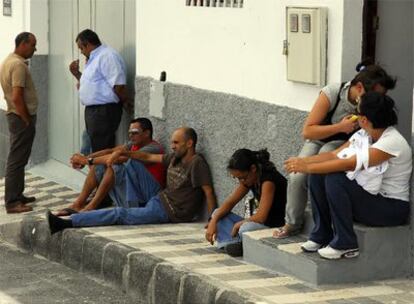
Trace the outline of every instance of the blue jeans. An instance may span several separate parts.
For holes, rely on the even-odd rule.
[[[353,228],[353,219],[357,222],[371,226],[394,226],[401,225],[406,223],[409,215],[409,202],[383,197],[381,194],[373,195],[366,191],[353,180],[349,180],[344,173],[333,173],[325,175],[310,175],[309,183],[313,217],[315,225],[310,235],[309,239],[320,244],[325,245],[329,244],[332,248],[339,249],[353,249],[358,247],[357,238]]]
[[[127,208],[119,207],[108,209],[95,210],[71,215],[72,223],[74,227],[108,226],[109,225],[132,225],[151,224],[166,223],[170,221],[158,194],[150,199],[144,207]]]
[[[88,155],[92,153],[91,143],[90,138],[86,130],[85,130],[82,132],[80,153],[87,156]]]
[[[154,196],[158,193],[161,188],[159,184],[140,161],[136,160],[128,160],[126,163],[113,166],[115,182],[112,188],[109,192],[109,195],[117,207],[123,207],[127,208],[132,207],[142,207]],[[97,165],[95,168],[95,175],[98,182],[100,182],[107,167],[103,165]]]
[[[240,243],[242,242],[243,233],[251,231],[259,230],[268,228],[267,226],[254,222],[247,222],[241,225],[238,233],[234,238],[231,234],[234,224],[238,222],[243,220],[243,218],[233,213],[229,213],[229,214],[220,219],[217,223],[217,247],[222,248],[229,244]]]
[[[126,195],[126,201],[128,207],[140,207],[145,206],[148,200],[157,194],[161,189],[160,185],[149,171],[147,170],[142,162],[137,160],[129,160],[125,166]]]

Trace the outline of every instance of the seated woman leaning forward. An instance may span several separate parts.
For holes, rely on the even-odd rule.
[[[393,226],[406,224],[409,214],[409,182],[412,169],[412,151],[406,140],[402,136],[393,126],[397,124],[397,117],[394,107],[394,102],[390,97],[374,92],[364,94],[358,108],[358,122],[361,130],[352,136],[349,141],[336,150],[309,157],[288,159],[285,163],[285,169],[292,174],[297,172],[310,174],[309,185],[313,216],[315,224],[307,242],[301,245],[303,252],[318,252],[321,257],[329,259],[334,259],[355,257],[359,254],[357,238],[353,228],[353,221],[372,226]]]
[[[287,180],[278,172],[273,163],[269,161],[270,154],[265,150],[253,151],[246,149],[239,149],[234,153],[229,162],[227,167],[232,177],[238,180],[238,185],[229,197],[227,197],[220,207],[213,212],[206,231],[206,238],[212,245],[217,239],[217,247],[222,248],[229,254],[233,256],[242,256],[242,238],[244,232],[268,228],[269,227],[279,227],[284,225],[284,217],[285,211]],[[254,197],[250,200],[249,209],[250,216],[245,219],[231,212],[231,211],[245,196],[251,190]]]
[[[363,94],[370,91],[376,91],[384,94],[395,86],[395,80],[386,73],[380,66],[371,64],[368,61],[360,63],[357,67],[358,73],[352,81],[341,84],[332,84],[327,86],[322,89],[311,111],[304,124],[303,131],[303,136],[306,141],[299,155],[301,157],[305,157],[317,154],[323,152],[331,151],[339,147],[351,137],[353,132],[358,128],[358,124],[355,120],[355,117],[350,115],[355,113],[358,101]],[[308,178],[306,174],[302,173],[290,174],[288,180],[288,186],[285,225],[283,228],[276,230],[274,236],[277,238],[285,238],[291,236],[300,232],[303,225],[304,215],[308,199]]]

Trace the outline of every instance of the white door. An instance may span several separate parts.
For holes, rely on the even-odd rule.
[[[81,135],[84,128],[83,108],[79,102],[75,78],[69,73],[68,66],[73,59],[80,59],[81,65],[84,59],[77,48],[75,41],[77,34],[86,28],[90,28],[98,34],[102,42],[111,46],[119,51],[127,63],[128,83],[131,98],[133,98],[133,93],[135,74],[135,0],[84,0],[80,1],[66,0],[50,0],[49,5],[49,39],[50,45],[49,78],[49,157],[64,163],[68,163],[69,157],[80,149]],[[125,138],[127,122],[130,116],[124,113],[117,140],[121,143]]]

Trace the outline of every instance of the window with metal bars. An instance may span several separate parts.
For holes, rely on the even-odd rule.
[[[219,7],[238,8],[242,8],[243,6],[243,0],[186,0],[186,4],[187,6],[208,7]]]

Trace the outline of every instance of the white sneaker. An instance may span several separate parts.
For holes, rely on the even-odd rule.
[[[318,252],[321,257],[327,259],[339,259],[343,257],[344,258],[353,258],[358,256],[359,254],[359,250],[358,248],[352,249],[348,249],[342,250],[333,248],[328,245],[327,247],[319,249]]]
[[[322,245],[311,240],[309,240],[307,241],[301,245],[301,249],[305,252],[315,252],[319,250],[322,246]]]

